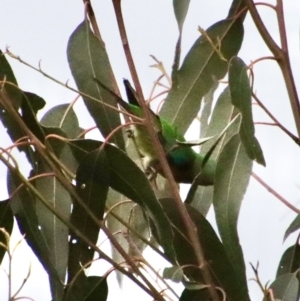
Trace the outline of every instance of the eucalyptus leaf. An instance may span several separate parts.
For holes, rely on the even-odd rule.
[[[99,221],[103,219],[109,186],[110,180],[109,164],[105,152],[101,149],[99,149],[91,152],[82,159],[77,170],[76,177],[76,191],[87,208],[95,217]],[[72,231],[70,231],[70,246],[68,270],[68,282],[72,281],[75,276],[82,268],[82,266],[86,267],[90,266],[94,253],[94,251]],[[100,229],[99,224],[95,222],[88,212],[81,204],[74,200],[72,213],[71,216],[71,223],[92,243],[96,245]]]
[[[1,228],[6,231],[7,235],[11,235],[14,222],[13,215],[12,211],[10,207],[9,200],[4,200],[6,201],[0,201],[0,228]],[[2,246],[0,244],[0,267],[4,256],[6,252],[6,249]],[[3,245],[8,247],[6,239],[4,233],[0,231],[0,241]]]
[[[217,22],[205,31],[205,36],[201,36],[196,41],[186,56],[177,74],[178,80],[175,85],[173,84],[165,102],[164,103],[160,112],[160,115],[170,122],[178,127],[178,131],[184,133],[188,128],[194,118],[199,111],[202,97],[210,90],[214,83],[214,78],[219,79],[223,78],[227,71],[227,60],[237,54],[241,46],[243,38],[243,25],[241,21],[238,19],[227,20],[227,19]]]
[[[71,71],[77,86],[81,93],[86,93],[83,97],[86,106],[102,135],[106,137],[116,128],[121,124],[119,113],[103,104],[105,103],[117,108],[117,105],[114,98],[106,91],[98,86],[93,79],[96,78],[102,83],[110,89],[114,90],[111,83],[113,76],[107,53],[103,42],[98,39],[91,31],[88,21],[83,21],[75,30],[70,37],[68,44],[67,51],[68,60]],[[125,148],[123,136],[120,130],[118,131],[112,136],[110,141],[118,145],[121,149]]]
[[[284,242],[288,236],[292,233],[300,229],[300,215],[297,215],[290,225],[287,229],[284,236]]]
[[[233,107],[231,103],[230,92],[227,86],[222,92],[217,100],[211,116],[210,121],[206,129],[204,136],[209,137],[213,137],[219,135],[222,131],[227,125],[232,117]],[[204,215],[206,215],[212,203],[213,197],[213,186],[199,186],[192,202],[191,203],[192,206],[200,211]],[[210,140],[201,146],[201,153],[207,153],[212,146],[215,140]],[[216,146],[216,150],[212,153],[211,158],[215,160],[217,159],[220,153],[222,147],[222,143]],[[236,126],[235,122],[225,134],[226,137],[231,130],[231,128]]]
[[[241,204],[250,179],[252,167],[252,162],[248,157],[238,135],[234,135],[224,147],[218,159],[216,170],[214,188],[213,203],[216,216],[216,220],[221,238],[228,256],[238,276],[238,282],[241,289],[247,291],[247,283],[245,271],[245,266],[242,249],[240,245],[237,229],[237,223]]]
[[[60,282],[60,278],[54,262],[53,261],[53,256],[50,255],[51,251],[48,245],[43,227],[41,229],[39,218],[37,214],[35,197],[30,190],[26,189],[23,185],[16,193],[15,191],[21,184],[17,171],[16,173],[9,172],[7,177],[9,194],[14,196],[10,200],[10,205],[15,218],[21,233],[24,236],[27,243],[39,260],[51,279],[57,283]]]
[[[269,289],[271,289],[273,294],[274,300],[287,301],[297,301],[298,299],[299,282],[295,275],[296,274],[289,273],[291,274],[285,274],[279,277],[270,285]],[[268,301],[268,299],[264,297],[263,301]]]
[[[264,166],[266,165],[262,150],[258,141],[255,136],[255,131],[252,114],[252,107],[251,88],[247,74],[247,67],[243,61],[239,57],[235,57],[231,59],[229,66],[229,84],[232,102],[233,105],[241,112],[242,118],[239,134],[242,142],[245,148],[250,159],[254,160],[258,163]]]
[[[247,289],[241,287],[238,280],[238,276],[234,270],[232,265],[225,251],[224,247],[210,224],[197,210],[187,204],[185,204],[186,209],[197,230],[199,240],[204,256],[204,263],[211,274],[212,280],[214,285],[222,289],[226,294],[226,300],[231,301],[239,300],[240,301],[249,301]],[[185,275],[192,281],[203,283],[202,269],[199,268],[195,254],[195,250],[193,249],[188,237],[187,231],[181,214],[174,203],[174,200],[169,198],[159,199],[165,212],[173,227],[174,235],[174,245],[176,253],[176,258],[169,258],[171,262],[175,264],[179,263]]]
[[[298,242],[296,242],[296,244],[290,247],[286,250],[282,256],[277,270],[276,277],[277,278],[282,275],[292,273],[294,273],[298,271],[300,267],[300,246]]]

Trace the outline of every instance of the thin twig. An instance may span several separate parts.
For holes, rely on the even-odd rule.
[[[205,258],[198,237],[197,229],[190,217],[182,201],[175,181],[169,165],[168,165],[164,151],[152,126],[149,110],[145,103],[142,91],[134,64],[130,49],[123,18],[121,7],[121,0],[113,0],[113,2],[121,39],[126,57],[132,77],[139,98],[139,102],[144,114],[144,122],[146,129],[153,144],[153,146],[156,152],[161,166],[165,176],[170,186],[174,200],[174,202],[182,216],[190,242],[193,247],[199,267],[203,267],[202,272],[205,283],[208,285],[208,289],[213,301],[219,300],[219,297],[213,283],[210,272],[205,263]]]
[[[253,172],[252,171],[252,175],[254,179],[255,179],[264,187],[273,195],[279,200],[286,206],[298,214],[300,214],[300,210],[294,206],[290,203],[278,193],[271,187],[265,182],[257,175]]]
[[[300,146],[300,139],[292,133],[279,122],[274,116],[260,100],[256,95],[256,94],[252,92],[252,96],[258,104],[265,112],[275,123],[278,127],[290,137],[296,144]]]

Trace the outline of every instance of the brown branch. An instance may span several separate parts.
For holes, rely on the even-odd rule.
[[[288,48],[286,38],[286,34],[284,18],[282,0],[277,0],[276,12],[279,25],[279,29],[281,44],[282,49],[277,45],[271,36],[260,16],[253,0],[245,0],[254,22],[262,38],[270,50],[277,59],[278,64],[281,70],[285,83],[289,97],[290,102],[293,114],[298,135],[300,138],[300,106],[299,99],[296,88],[291,68],[288,52]]]
[[[298,214],[300,214],[300,210],[294,206],[290,203],[278,193],[271,187],[265,182],[257,175],[253,172],[252,171],[252,176],[264,187],[273,195],[286,206]]]
[[[190,217],[180,197],[173,175],[167,162],[165,154],[151,123],[150,113],[143,96],[142,91],[134,64],[130,49],[123,18],[121,7],[121,0],[113,0],[114,7],[121,38],[125,54],[129,67],[136,90],[139,97],[139,102],[144,114],[144,124],[158,156],[159,161],[166,178],[170,185],[175,204],[180,212],[182,216],[188,235],[190,241],[193,247],[199,267],[203,267],[202,271],[204,280],[208,287],[208,289],[213,301],[218,301],[219,299],[216,289],[213,284],[212,278],[210,272],[205,263],[205,259],[202,248],[199,241],[197,229]]]

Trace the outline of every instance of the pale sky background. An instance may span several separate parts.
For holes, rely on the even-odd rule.
[[[1,0],[0,20],[0,48],[4,51],[7,46],[24,60],[36,66],[40,60],[43,70],[63,82],[69,81],[74,86],[66,55],[66,48],[69,37],[84,17],[82,0],[55,0],[49,1],[27,0]],[[266,191],[262,186],[252,179],[242,205],[239,223],[239,232],[248,271],[248,278],[254,277],[249,264],[260,262],[260,275],[263,283],[274,279],[279,261],[284,250],[295,242],[296,234],[292,235],[283,245],[283,236],[286,229],[296,215]],[[174,48],[178,34],[171,0],[123,0],[124,16],[132,52],[145,94],[147,98],[154,81],[160,75],[157,70],[149,67],[153,62],[148,55],[153,54],[164,63],[166,70],[170,71],[173,58]],[[299,193],[300,187],[299,173],[300,167],[299,147],[276,127],[258,125],[255,129],[263,150],[267,164],[266,168],[255,165],[253,170],[290,202],[299,207],[300,201]],[[255,66],[255,90],[262,101],[289,130],[296,133],[287,95],[279,69],[274,62],[264,61]],[[101,33],[106,45],[115,75],[122,91],[122,78],[130,78],[119,37],[112,6],[110,0],[92,1]],[[46,273],[32,254],[24,241],[21,247],[17,250],[13,268],[13,284],[16,289],[26,275],[30,261],[32,265],[31,275],[22,292],[21,296],[28,296],[37,301],[51,300]],[[183,44],[183,57],[198,35],[197,26],[205,28],[226,17],[231,1],[225,0],[196,1],[192,0],[184,27]],[[9,59],[20,87],[24,90],[38,94],[47,101],[46,109],[61,103],[71,102],[75,98],[75,94],[15,61]],[[300,12],[300,1],[285,0],[286,24],[293,70],[299,93],[300,71],[299,36]],[[245,39],[239,55],[246,63],[269,54],[253,25],[249,15],[245,23]],[[278,41],[277,25],[274,12],[266,7],[260,7],[260,11],[272,35]],[[0,163],[0,200],[7,198],[6,187],[6,170]],[[126,282],[126,288],[122,295],[122,300],[141,300],[139,294],[134,292],[135,298],[131,295],[135,287]],[[76,105],[81,127],[88,127],[92,125],[91,119],[82,112],[82,106]],[[7,288],[4,273],[0,270],[0,301],[8,300],[5,292]],[[261,300],[262,296],[256,284],[250,280],[249,287],[252,300]],[[254,108],[254,121],[269,121],[259,108]],[[116,284],[114,290],[109,290],[109,301],[121,298]],[[5,132],[1,125],[1,147],[11,144],[5,137]],[[20,239],[15,228],[13,242]],[[94,268],[91,273],[99,273],[100,268]],[[115,283],[114,276],[110,276],[109,281]],[[160,262],[158,266],[161,270],[165,266]],[[151,300],[149,295],[142,300]],[[209,219],[213,220],[212,213]]]

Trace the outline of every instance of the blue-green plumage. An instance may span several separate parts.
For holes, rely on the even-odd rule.
[[[184,142],[185,138],[181,134],[177,132],[177,128],[164,119],[155,114],[149,109],[150,112],[151,122],[165,152],[166,157],[176,182],[181,183],[192,183],[196,177],[198,185],[211,185],[214,183],[215,163],[213,160],[208,160],[203,169],[202,166],[204,156],[197,153],[188,145],[179,144],[178,141]],[[143,160],[146,170],[152,170],[164,176],[163,171],[161,167],[151,140],[144,125],[133,124],[129,127],[138,150]],[[143,117],[143,112],[139,105],[138,98],[135,91],[131,86],[128,80],[124,80],[124,83],[129,103],[124,101],[116,95],[115,96],[117,101],[122,108],[129,113],[138,117]]]

